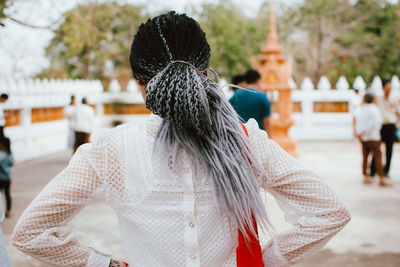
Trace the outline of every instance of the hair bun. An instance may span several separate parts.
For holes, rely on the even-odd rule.
[[[209,104],[205,85],[207,78],[197,70],[194,66],[189,63],[180,61],[176,61],[171,63],[150,80],[147,86],[146,95],[146,107],[156,114],[180,127],[191,127],[195,129],[198,134],[203,134],[208,126],[211,124]]]

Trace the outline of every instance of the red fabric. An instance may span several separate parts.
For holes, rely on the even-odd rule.
[[[244,124],[241,124],[242,128],[244,131],[247,137],[248,137],[248,133],[247,129]]]
[[[253,226],[256,232],[256,237],[247,229],[247,235],[249,239],[246,244],[245,238],[242,232],[238,229],[238,246],[236,251],[237,261],[237,267],[263,267],[262,252],[258,239],[257,223],[253,215],[252,220]],[[247,136],[249,135],[246,128],[242,123],[242,127]]]
[[[247,235],[249,236],[248,245],[242,232],[238,229],[238,240],[239,244],[236,251],[237,261],[237,267],[263,267],[262,252],[261,247],[258,240],[258,235],[256,221],[253,216],[253,224],[256,230],[257,235],[256,237],[247,229]]]

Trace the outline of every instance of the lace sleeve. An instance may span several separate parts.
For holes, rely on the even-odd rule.
[[[312,172],[307,169],[269,138],[264,131],[259,130],[256,122],[252,120],[245,126],[249,129],[250,142],[261,160],[265,170],[265,175],[260,183],[262,187],[274,196],[285,215],[285,220],[293,225],[292,229],[277,234],[266,246],[263,252],[264,263],[268,266],[286,266],[293,264],[315,252],[323,246],[346,225],[350,218],[349,212],[331,187]]]
[[[103,190],[102,179],[107,163],[105,138],[100,138],[95,144],[85,144],[80,147],[71,160],[67,168],[54,178],[33,201],[21,216],[14,230],[12,238],[13,245],[25,253],[41,261],[57,266],[88,266],[105,267],[109,265],[110,257],[89,247],[83,237],[71,231],[71,220],[91,201],[98,199]]]

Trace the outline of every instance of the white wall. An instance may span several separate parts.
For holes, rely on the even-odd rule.
[[[91,104],[96,105],[97,113],[97,128],[106,128],[111,127],[112,122],[118,120],[125,122],[144,120],[147,115],[104,115],[103,103],[124,103],[143,104],[143,99],[135,82],[130,80],[126,92],[121,92],[121,88],[116,80],[111,81],[109,92],[104,92],[100,81],[70,80],[18,80],[0,79],[0,93],[8,93],[10,97],[6,104],[2,105],[2,109],[16,109],[21,111],[21,122],[19,126],[5,128],[5,134],[11,139],[13,152],[17,161],[23,161],[65,150],[67,146],[68,125],[66,120],[37,123],[31,123],[31,108],[50,107],[63,107],[69,104],[70,95],[75,95],[78,103],[82,97],[86,96]],[[291,128],[290,133],[296,140],[319,141],[348,140],[352,140],[352,113],[314,113],[313,108],[313,102],[348,102],[351,109],[353,99],[355,95],[347,81],[345,77],[341,77],[335,85],[335,90],[331,89],[331,85],[327,78],[323,76],[315,87],[308,77],[298,87],[293,81],[289,82],[293,88],[292,95],[293,102],[301,102],[302,112],[292,114],[296,124]],[[369,90],[378,96],[382,95],[382,85],[379,77],[375,77],[373,81],[368,87],[361,77],[357,78],[351,87],[359,89],[362,93]],[[399,99],[400,93],[400,82],[397,76],[392,77],[392,97]],[[225,94],[228,98],[233,94],[227,87],[223,87]],[[273,92],[270,96],[273,102],[277,94]],[[222,79],[221,84],[227,84]]]
[[[66,120],[32,123],[31,114],[33,108],[60,107],[64,107],[69,104],[71,94],[75,95],[78,102],[83,97],[87,97],[90,103],[100,106],[103,87],[99,81],[67,80],[20,80],[0,79],[0,93],[7,93],[9,97],[8,101],[0,106],[5,110],[20,110],[20,125],[11,127],[6,127],[4,133],[11,139],[12,145],[12,150],[16,161],[19,162],[62,151],[67,150],[68,123]]]
[[[357,88],[360,92],[360,97],[355,94],[354,90],[350,90],[350,87],[345,77],[341,76],[335,86],[335,90],[330,89],[332,86],[327,78],[323,75],[315,88],[309,78],[305,78],[299,87],[292,82],[293,91],[292,92],[292,102],[301,102],[302,112],[293,114],[295,121],[295,125],[291,128],[290,133],[295,139],[302,141],[325,141],[348,140],[353,140],[352,117],[354,98],[361,97],[367,91],[372,93],[379,97],[383,96],[382,85],[380,78],[376,76],[371,84],[368,88],[362,77],[358,76],[353,83],[352,88]],[[348,113],[317,113],[313,111],[313,102],[347,102],[350,109]],[[392,88],[391,97],[400,100],[400,84],[398,76],[392,76]]]

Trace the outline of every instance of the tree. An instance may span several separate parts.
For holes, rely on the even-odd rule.
[[[394,4],[386,3],[383,7],[369,19],[362,29],[364,34],[372,36],[375,42],[370,44],[372,52],[372,56],[363,58],[361,59],[371,66],[374,74],[384,78],[390,78],[394,74],[400,75],[400,4]]]
[[[2,22],[2,20],[6,18],[6,16],[4,12],[5,8],[6,10],[7,4],[7,0],[0,0],[0,27],[5,25]]]
[[[128,5],[120,5],[115,2],[107,2],[100,4],[94,3],[80,5],[64,14],[64,21],[55,31],[55,35],[46,49],[46,54],[50,59],[50,67],[42,72],[39,77],[63,78],[92,79],[109,80],[113,78],[117,78],[127,82],[131,76],[129,62],[130,47],[133,36],[141,22],[147,19],[148,15],[142,13],[142,8],[138,6]]]
[[[0,27],[4,27],[4,25],[3,20],[7,17],[5,12],[4,11],[8,6],[11,3],[7,0],[0,0]]]
[[[378,10],[378,6],[370,5],[369,9],[360,10],[348,0],[305,0],[303,3],[288,10],[286,18],[286,24],[292,23],[293,38],[290,40],[293,54],[295,55],[297,73],[300,77],[309,76],[316,84],[321,76],[328,73],[335,80],[340,73],[332,73],[333,62],[339,58],[339,62],[346,60],[349,54],[365,53],[365,47],[359,42],[343,42],[344,38],[353,32],[355,28],[362,24],[374,13]]]
[[[199,8],[194,11],[194,15],[198,20],[202,28],[205,32],[210,45],[212,54],[210,62],[210,66],[215,69],[221,76],[229,78],[236,74],[242,73],[251,67],[251,56],[261,53],[261,46],[267,35],[267,26],[259,25],[257,19],[251,19],[243,15],[242,11],[230,1],[221,1],[216,4],[204,4]]]
[[[400,12],[399,5],[390,4],[385,1],[373,0],[360,0],[353,6],[361,15],[374,9],[374,13],[370,15],[367,19],[339,37],[336,41],[336,45],[339,49],[335,51],[335,55],[328,73],[336,78],[339,75],[345,75],[350,78],[351,83],[357,75],[362,75],[367,81],[371,81],[376,74],[383,78],[389,78],[394,74],[399,74],[399,62],[400,58],[399,43],[400,37],[399,33],[400,28],[399,19],[400,19],[399,12]]]
[[[0,27],[5,27],[5,23],[4,23],[7,19],[12,21],[23,26],[35,29],[52,29],[54,25],[57,25],[59,21],[58,19],[49,23],[46,25],[35,25],[22,20],[15,17],[16,14],[8,14],[11,12],[7,12],[14,3],[15,5],[15,1],[5,0],[0,0]],[[33,2],[32,0],[32,4],[36,4]]]
[[[281,3],[277,8],[277,21],[279,40],[285,52],[294,56],[294,72],[295,80],[300,81],[306,76],[310,76],[316,84],[322,75],[326,75],[333,83],[341,74],[349,78],[351,82],[358,74],[370,79],[375,75],[386,77],[399,73],[400,55],[400,3],[391,4],[384,0],[360,0],[356,2],[349,0],[305,0],[288,6]],[[132,38],[140,23],[146,20],[149,16],[141,6],[121,5],[115,2],[105,2],[101,4],[93,3],[80,5],[64,14],[64,21],[55,31],[55,36],[46,50],[51,62],[50,67],[41,73],[40,77],[67,78],[88,78],[106,81],[112,78],[127,80],[131,77],[128,58]],[[259,54],[268,34],[269,9],[267,1],[262,5],[258,13],[253,18],[246,17],[241,9],[229,0],[221,0],[214,4],[202,4],[187,10],[188,14],[196,18],[206,33],[212,52],[210,65],[223,77],[228,78],[235,74],[242,73],[251,66],[251,57]]]

